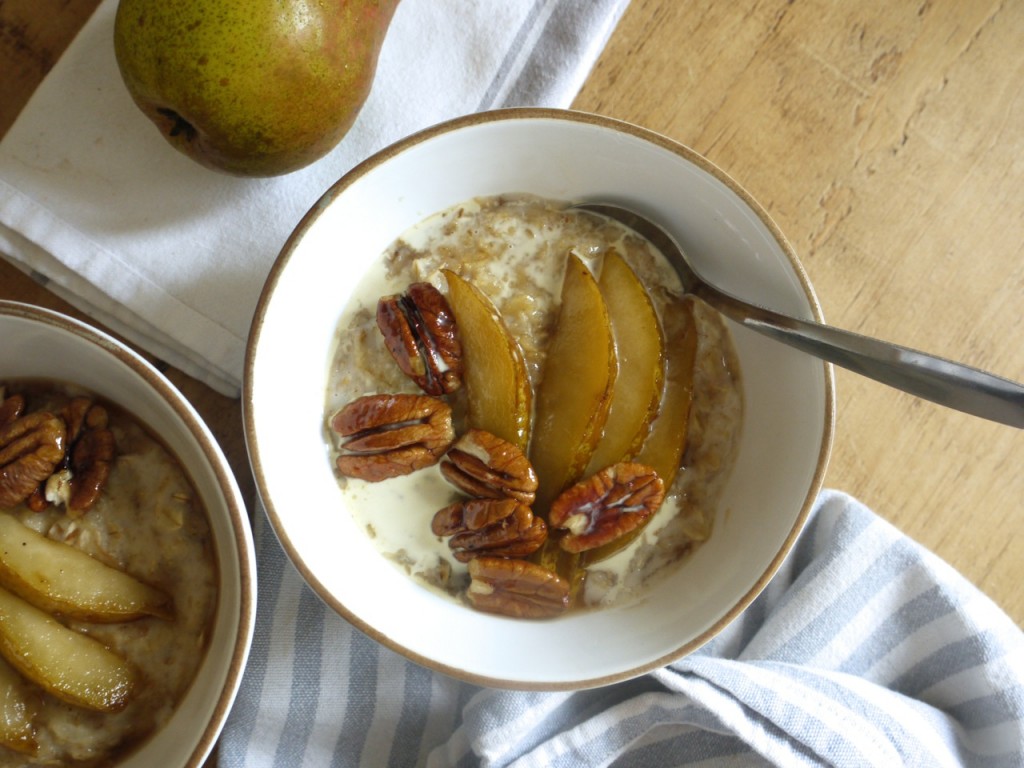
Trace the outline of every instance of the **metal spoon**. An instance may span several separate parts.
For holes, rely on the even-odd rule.
[[[1007,379],[961,364],[915,350],[814,322],[797,319],[739,299],[708,283],[687,260],[681,248],[667,232],[648,219],[628,209],[606,203],[582,203],[572,207],[619,221],[646,238],[662,252],[677,272],[685,289],[737,323],[812,355],[927,400],[989,420],[1024,429],[1024,386]]]

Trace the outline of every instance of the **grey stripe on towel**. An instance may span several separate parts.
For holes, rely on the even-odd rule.
[[[1019,766],[1024,764],[1024,635],[1003,612],[955,571],[849,496],[826,490],[790,558],[756,602],[713,641],[690,656],[642,678],[596,690],[571,693],[513,692],[478,688],[423,669],[380,646],[319,605],[284,558],[261,513],[257,520],[259,555],[263,570],[258,639],[243,688],[221,741],[220,766],[493,766],[774,765],[797,766]]]

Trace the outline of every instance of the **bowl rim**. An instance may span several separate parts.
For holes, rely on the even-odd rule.
[[[507,689],[538,691],[564,691],[598,687],[627,680],[660,668],[697,650],[730,624],[756,599],[782,566],[803,529],[822,488],[834,438],[835,424],[835,382],[833,365],[823,361],[824,393],[824,423],[816,465],[805,497],[792,526],[775,556],[751,588],[708,628],[661,657],[617,673],[575,680],[569,683],[554,683],[513,681],[461,670],[413,651],[361,619],[325,587],[308,566],[289,535],[267,489],[253,415],[255,359],[263,324],[277,285],[301,240],[331,203],[364,176],[409,149],[444,134],[489,123],[540,120],[559,121],[589,125],[630,135],[677,155],[715,178],[745,203],[767,229],[784,254],[797,279],[815,321],[823,323],[823,312],[807,273],[787,238],[765,209],[731,176],[692,148],[652,130],[620,119],[577,110],[541,107],[512,107],[465,115],[438,123],[393,142],[354,166],[329,187],[296,224],[271,267],[255,308],[247,341],[242,386],[243,431],[257,491],[276,538],[306,584],[336,613],[369,637],[419,665],[477,685]]]
[[[222,731],[241,684],[254,635],[256,591],[255,549],[248,515],[237,481],[218,443],[201,417],[179,390],[147,360],[116,338],[87,323],[55,310],[22,302],[0,300],[0,317],[11,317],[51,327],[66,332],[100,349],[136,374],[171,408],[197,442],[224,498],[232,533],[232,545],[237,555],[240,585],[238,625],[225,678],[209,719],[195,738],[195,743],[182,768],[199,768],[209,756]],[[128,758],[138,753],[137,749],[128,753]],[[145,741],[138,746],[145,748]]]

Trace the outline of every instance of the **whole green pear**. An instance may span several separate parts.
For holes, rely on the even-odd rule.
[[[288,173],[308,165],[330,151],[350,128],[369,93],[383,40],[399,0],[121,0],[115,17],[114,44],[118,66],[132,98],[174,147],[208,167],[243,176],[270,176]]]

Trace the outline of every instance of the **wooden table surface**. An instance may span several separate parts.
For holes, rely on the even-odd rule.
[[[998,0],[845,3],[823,0],[690,0],[633,0],[573,106],[631,121],[672,137],[706,155],[754,195],[786,233],[804,263],[830,323],[956,359],[1024,382],[1024,349],[1020,328],[1024,294],[1024,2]],[[825,484],[857,496],[893,524],[943,557],[990,596],[1021,626],[1024,617],[1024,432],[943,409],[838,369],[836,440]],[[10,127],[28,98],[97,4],[97,0],[0,0],[0,137]],[[208,421],[234,465],[244,489],[251,489],[238,405],[165,365],[164,369]],[[23,300],[82,316],[1,260],[0,298]]]

